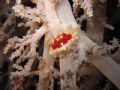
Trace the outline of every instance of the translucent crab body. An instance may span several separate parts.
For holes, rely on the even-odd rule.
[[[65,56],[65,55],[69,53],[70,49],[73,45],[76,45],[79,38],[80,32],[80,30],[78,26],[69,25],[65,28],[64,29],[66,30],[62,30],[65,32],[58,33],[55,38],[51,41],[49,52],[49,54],[56,58],[61,58]]]

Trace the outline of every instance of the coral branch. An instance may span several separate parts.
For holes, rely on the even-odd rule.
[[[10,48],[14,48],[16,51],[11,55],[10,60],[14,60],[14,58],[18,57],[22,54],[22,50],[23,51],[26,49],[25,46],[29,46],[29,50],[24,57],[29,58],[36,58],[34,57],[38,54],[36,52],[37,44],[40,39],[47,31],[45,27],[46,26],[43,26],[41,27],[35,31],[35,33],[31,35],[27,35],[21,39],[17,38],[16,37],[10,40],[6,48],[5,49],[5,54]]]

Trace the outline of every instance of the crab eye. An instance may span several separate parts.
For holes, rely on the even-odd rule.
[[[60,48],[68,42],[72,37],[72,35],[71,34],[61,33],[59,34],[58,34],[54,40],[53,44],[52,45],[52,49]]]

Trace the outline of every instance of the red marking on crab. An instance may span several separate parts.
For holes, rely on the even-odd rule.
[[[71,34],[61,33],[59,34],[58,34],[54,40],[54,43],[52,45],[52,49],[61,48],[63,46],[60,44],[64,44],[63,45],[67,43],[72,37],[72,35]]]

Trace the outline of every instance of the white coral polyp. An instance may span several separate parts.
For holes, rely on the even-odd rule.
[[[92,17],[93,15],[93,11],[92,2],[93,4],[92,0],[84,0],[82,4],[81,3],[81,8],[82,8],[87,12],[85,13],[89,16],[87,17]]]

